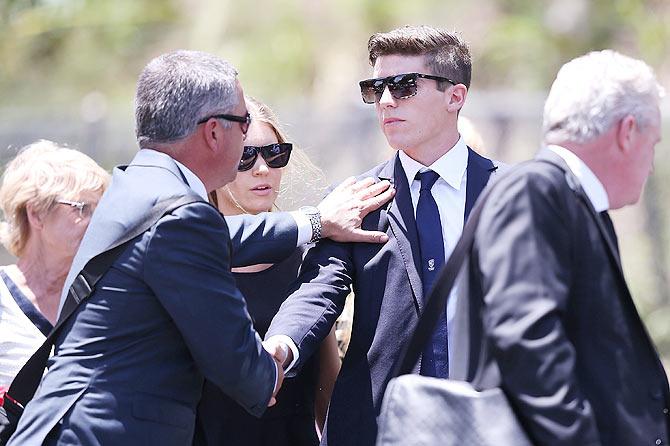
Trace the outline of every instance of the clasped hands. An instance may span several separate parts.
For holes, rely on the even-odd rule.
[[[293,353],[287,345],[272,338],[262,342],[265,349],[273,358],[277,367],[277,378],[275,387],[271,398],[268,404],[268,408],[276,404],[276,396],[281,388],[283,382],[285,371],[285,367],[291,363],[293,359]]]

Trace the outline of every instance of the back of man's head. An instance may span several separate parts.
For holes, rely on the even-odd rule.
[[[545,144],[582,143],[590,141],[606,133],[613,125],[626,116],[630,115],[634,117],[639,125],[643,127],[649,124],[657,112],[659,101],[663,94],[663,90],[658,83],[652,69],[642,61],[625,56],[611,49],[589,53],[568,62],[560,69],[552,86],[544,107],[543,136]]]
[[[140,147],[147,148],[157,144],[164,144],[180,140],[192,134],[200,119],[210,115],[229,112],[237,105],[238,99],[236,92],[237,72],[228,62],[216,56],[202,52],[181,50],[161,55],[149,62],[140,75],[137,86],[135,101],[136,135]]]
[[[447,31],[423,25],[421,26],[406,26],[382,33],[376,33],[371,36],[368,43],[369,61],[373,67],[378,57],[387,55],[426,56],[426,66],[433,73],[425,73],[446,77],[464,85],[469,88],[471,79],[471,58],[468,46],[458,33]]]

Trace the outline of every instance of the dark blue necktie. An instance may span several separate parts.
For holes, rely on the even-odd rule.
[[[438,273],[445,261],[444,245],[442,229],[438,208],[431,192],[431,188],[439,177],[435,171],[427,171],[416,175],[421,182],[420,194],[416,211],[416,221],[420,247],[422,271],[422,279],[424,298],[427,296]],[[425,376],[448,378],[448,355],[446,309],[440,316],[432,338],[425,347],[422,356],[420,373]]]

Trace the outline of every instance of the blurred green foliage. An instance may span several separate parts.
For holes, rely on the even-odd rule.
[[[565,61],[588,51],[612,47],[643,59],[655,66],[666,60],[670,47],[670,3],[665,0],[603,0],[583,1],[579,0],[545,1],[512,0],[501,3],[501,14],[491,30],[478,61],[489,69],[480,68],[484,73],[484,83],[499,82],[516,87],[522,87],[526,83],[534,87],[545,87]]]
[[[74,95],[107,85],[112,92],[124,90],[133,83],[138,71],[144,64],[147,53],[164,34],[171,32],[178,20],[178,11],[174,5],[168,2],[143,2],[131,0],[4,0],[0,9],[0,92],[3,98],[2,102],[29,103],[48,101],[66,101]]]
[[[78,92],[102,88],[110,93],[123,94],[132,88],[136,75],[148,58],[163,51],[178,47],[196,48],[223,54],[239,67],[248,83],[265,96],[312,95],[321,78],[331,76],[324,68],[358,72],[366,70],[365,45],[370,34],[408,23],[424,23],[461,30],[473,48],[475,85],[479,88],[545,89],[562,62],[589,50],[612,47],[644,59],[667,72],[667,56],[670,52],[670,3],[666,0],[481,0],[472,4],[450,0],[364,0],[315,1],[311,0],[250,0],[244,3],[220,0],[1,0],[0,5],[0,101],[24,103],[65,100]],[[338,63],[328,62],[338,56]]]

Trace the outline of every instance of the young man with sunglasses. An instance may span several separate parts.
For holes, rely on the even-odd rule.
[[[361,231],[356,224],[367,211],[392,197],[389,190],[375,197],[382,187],[350,181],[318,206],[320,210],[301,217],[306,223],[299,225],[300,214],[277,213],[255,216],[237,216],[224,220],[216,208],[207,203],[207,194],[235,179],[250,121],[237,73],[229,63],[209,54],[191,51],[177,51],[157,57],[146,66],[138,81],[135,105],[137,139],[141,149],[128,167],[114,170],[113,180],[95,211],[65,281],[65,297],[75,277],[92,258],[110,249],[154,212],[156,203],[195,196],[200,198],[161,217],[150,229],[133,239],[64,326],[56,341],[49,367],[33,400],[27,405],[10,445],[56,444],[155,445],[187,446],[193,441],[196,407],[206,378],[257,417],[275,400],[284,373],[262,346],[231,273],[231,267],[280,261],[292,254],[298,246],[322,235],[384,242],[385,234]]]
[[[364,219],[362,227],[387,232],[390,241],[384,245],[358,244],[321,241],[306,257],[295,290],[274,319],[267,336],[267,344],[281,344],[288,337],[284,362],[288,373],[294,373],[313,352],[343,310],[345,299],[351,287],[354,293],[354,318],[350,344],[330,402],[326,431],[322,445],[374,445],[383,394],[404,346],[413,332],[430,286],[458,240],[464,223],[477,198],[497,166],[468,148],[457,131],[458,115],[466,100],[471,72],[469,49],[457,34],[425,26],[402,28],[371,36],[368,46],[374,78],[359,82],[364,102],[374,104],[380,126],[396,156],[362,175],[392,182],[397,191],[394,200]],[[451,304],[441,317],[433,339],[426,347],[415,372],[434,377],[448,377],[451,352],[448,345],[450,320],[453,308]]]

